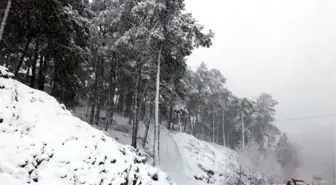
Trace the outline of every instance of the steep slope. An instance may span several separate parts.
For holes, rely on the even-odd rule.
[[[160,169],[168,173],[174,181],[180,184],[207,185],[211,184],[215,185],[232,184],[241,183],[242,180],[245,184],[254,184],[257,182],[263,184],[271,184],[267,180],[266,174],[276,174],[280,172],[277,168],[269,163],[270,157],[255,166],[255,159],[250,155],[250,151],[246,151],[246,155],[235,151],[223,146],[200,140],[191,135],[180,132],[174,132],[167,130],[164,126],[160,126]],[[131,126],[126,118],[114,113],[114,123],[109,128],[107,134],[111,137],[115,138],[118,142],[127,145],[131,144]],[[146,125],[140,122],[138,137],[138,147],[148,156],[150,164],[152,162],[153,130],[153,123],[151,123],[146,144],[144,148],[141,147]],[[87,111],[85,107],[77,107],[74,113],[85,120]],[[100,127],[105,129],[105,121],[102,119]],[[105,112],[102,110],[101,118],[105,117]],[[259,158],[263,158],[260,153],[255,153]]]
[[[174,139],[177,144],[179,149],[183,156],[186,170],[188,176],[193,176],[197,180],[205,182],[209,184],[223,184],[229,182],[230,178],[235,175],[235,169],[237,169],[238,165],[235,152],[225,147],[215,144],[199,140],[192,136],[185,133],[174,133]]]
[[[225,147],[215,144],[199,140],[193,136],[185,133],[175,132],[171,132],[161,125],[160,130],[160,169],[170,174],[172,179],[179,184],[206,185],[210,184],[221,185],[232,180],[232,178],[236,177],[235,171],[239,166],[236,157],[236,152]],[[115,124],[111,126],[110,130],[108,131],[108,135],[114,138],[119,142],[123,144],[131,144],[131,127],[128,123],[128,119],[118,115],[115,115]],[[150,127],[146,145],[143,149],[152,161],[153,131],[153,127]],[[142,146],[142,138],[144,134],[145,126],[144,124],[140,124],[138,138],[138,146]],[[76,110],[76,114],[84,116],[85,108],[80,108]]]
[[[111,138],[75,117],[52,97],[43,92],[32,89],[10,78],[11,74],[4,68],[0,66],[0,180],[0,184],[9,184],[13,185],[32,184],[50,185],[54,184],[61,185],[75,184],[94,185],[153,185],[157,184],[164,185],[171,185],[175,184],[170,180],[166,174],[153,167],[146,164],[146,156],[130,147],[121,145]]]

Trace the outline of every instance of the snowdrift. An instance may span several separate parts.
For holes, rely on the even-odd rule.
[[[44,185],[68,185],[72,184],[95,185],[169,185],[175,184],[166,174],[157,169],[146,164],[147,159],[144,154],[128,146],[124,146],[74,116],[64,106],[59,104],[54,98],[43,92],[32,89],[15,80],[11,79],[12,74],[6,69],[0,66],[0,184],[7,185],[39,184]]]

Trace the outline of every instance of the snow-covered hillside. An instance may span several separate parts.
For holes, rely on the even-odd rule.
[[[97,129],[93,128],[88,124],[75,117],[52,97],[45,93],[40,91],[34,90],[10,78],[11,74],[4,68],[0,66],[0,185],[22,185],[26,184],[57,185],[83,184],[90,185],[152,185],[150,184],[170,185],[174,184],[166,174],[157,169],[146,164],[146,156],[128,146],[123,146]]]
[[[160,130],[160,169],[170,174],[172,179],[179,184],[206,185],[210,184],[219,185],[226,184],[236,177],[235,173],[239,165],[237,161],[237,154],[235,151],[219,145],[199,140],[193,136],[182,132],[171,132],[161,125]],[[114,138],[119,142],[123,144],[131,144],[131,125],[128,124],[128,119],[116,114],[114,117],[115,121],[108,131],[108,135]],[[153,141],[153,127],[150,127],[146,145],[143,150],[149,157],[151,161]],[[138,146],[142,146],[142,140],[145,130],[145,124],[140,124],[138,138]],[[85,115],[86,109],[82,107],[75,110],[75,114],[86,120]],[[102,117],[104,117],[104,110],[102,113]]]
[[[174,133],[174,139],[180,150],[183,155],[184,160],[186,164],[187,169],[184,170],[187,172],[194,172],[186,175],[193,176],[195,179],[200,180],[209,184],[223,184],[229,181],[231,176],[232,178],[235,174],[235,170],[238,166],[236,154],[235,152],[225,147],[215,144],[202,141],[192,136],[185,133]]]
[[[172,132],[161,126],[160,131],[160,169],[161,169],[171,175],[172,179],[179,184],[207,185],[208,184],[221,185],[232,180],[235,176],[235,171],[238,167],[237,156],[236,152],[225,147],[215,144],[199,140],[193,136],[182,132]],[[116,123],[118,124],[113,126],[113,130],[109,130],[109,135],[115,138],[119,142],[125,144],[130,144],[131,140],[130,129],[127,120],[120,116],[116,116]],[[152,155],[153,137],[153,128],[150,127],[148,138],[144,151],[150,156]],[[139,146],[141,146],[145,128],[144,124],[141,124],[139,130]]]

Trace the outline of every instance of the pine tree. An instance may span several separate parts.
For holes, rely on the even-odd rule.
[[[78,11],[69,6],[66,1],[56,0],[47,1],[33,0],[29,1],[10,1],[8,4],[11,10],[10,14],[7,18],[7,24],[4,30],[7,34],[3,35],[2,41],[0,44],[2,51],[2,56],[9,62],[7,67],[14,72],[17,78],[35,88],[41,89],[45,90],[53,95],[59,100],[69,106],[73,106],[76,101],[76,91],[82,87],[81,70],[79,67],[83,63],[86,51],[83,49],[86,45],[85,41],[89,34],[87,27],[88,23],[85,18],[78,14]],[[32,76],[27,72],[26,78],[19,69],[31,71]],[[45,89],[44,86],[47,82],[52,85],[52,88]],[[0,9],[8,13],[9,9],[1,6]]]
[[[2,41],[2,37],[3,37],[4,30],[7,20],[11,6],[11,0],[8,0],[6,9],[3,17],[1,22],[0,31],[0,42]]]

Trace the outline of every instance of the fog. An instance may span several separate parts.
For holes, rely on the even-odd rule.
[[[336,1],[332,0],[237,0],[233,1],[225,0],[187,0],[187,11],[192,12],[197,20],[215,32],[214,45],[208,49],[198,49],[188,59],[187,64],[195,69],[203,60],[211,68],[218,68],[227,79],[227,87],[235,93],[243,97],[254,98],[262,92],[270,93],[279,103],[276,117],[279,121],[275,123],[281,130],[287,133],[292,141],[299,145],[302,151],[303,166],[298,170],[298,176],[310,182],[312,174],[321,174],[331,185],[333,181],[333,168],[335,164],[335,110],[336,58]],[[298,120],[287,120],[293,118],[306,118]]]

